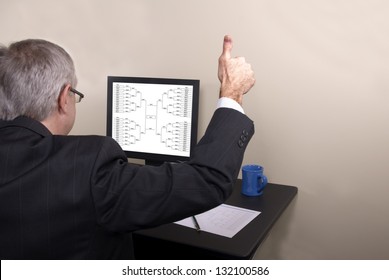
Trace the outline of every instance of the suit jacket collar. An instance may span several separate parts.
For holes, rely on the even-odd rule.
[[[35,120],[28,117],[20,116],[22,117],[18,117],[11,121],[8,121],[0,120],[0,129],[8,127],[22,127],[28,129],[37,133],[41,135],[42,136],[50,136],[53,134],[40,122]]]

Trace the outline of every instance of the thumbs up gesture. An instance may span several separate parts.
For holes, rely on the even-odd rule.
[[[223,47],[223,51],[219,59],[218,73],[218,77],[221,83],[220,93],[220,97],[227,97],[233,99],[242,105],[243,95],[249,91],[253,86],[255,82],[254,73],[252,69],[250,64],[246,62],[244,57],[231,57],[232,43],[232,38],[227,35],[224,38]]]

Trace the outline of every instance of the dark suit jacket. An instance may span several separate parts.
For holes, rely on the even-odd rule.
[[[253,122],[243,114],[231,109],[221,108],[216,110],[204,136],[196,147],[193,157],[190,162],[182,164],[167,164],[157,167],[128,164],[125,154],[112,138],[100,136],[64,136],[52,135],[41,123],[21,116],[13,121],[0,121],[0,259],[115,259],[132,258],[132,248],[131,231],[175,221],[204,211],[223,203],[230,194],[240,168],[246,146],[254,132]]]

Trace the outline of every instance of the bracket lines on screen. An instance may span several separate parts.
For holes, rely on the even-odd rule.
[[[114,114],[113,135],[117,142],[123,147],[142,152],[154,147],[155,152],[162,153],[175,151],[176,155],[188,156],[190,145],[191,117],[192,112],[191,107],[193,95],[193,89],[191,86],[173,85],[155,85],[118,83],[114,83],[113,88],[113,110]]]

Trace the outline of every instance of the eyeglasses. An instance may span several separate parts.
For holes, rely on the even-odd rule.
[[[84,94],[83,94],[75,89],[71,87],[68,89],[73,93],[75,94],[76,99],[76,103],[80,103],[83,98],[84,98]]]

